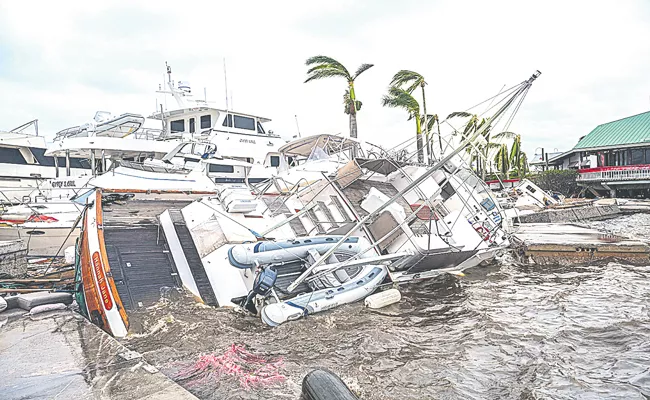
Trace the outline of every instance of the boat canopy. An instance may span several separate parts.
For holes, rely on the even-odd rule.
[[[360,146],[360,142],[350,138],[327,134],[322,134],[318,135],[314,135],[292,141],[283,146],[278,150],[279,152],[289,156],[300,156],[309,157],[315,147],[319,147],[329,155],[345,151]]]
[[[391,159],[383,158],[378,159],[356,158],[356,161],[360,168],[364,168],[369,170],[386,176],[396,171],[405,165],[405,163],[401,163]]]

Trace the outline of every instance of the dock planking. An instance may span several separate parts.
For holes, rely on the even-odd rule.
[[[609,234],[590,228],[575,224],[561,223],[532,223],[519,225],[513,237],[514,246],[518,253],[525,261],[538,264],[570,264],[617,260],[623,261],[634,264],[648,264],[650,260],[650,247],[647,242],[639,240]]]

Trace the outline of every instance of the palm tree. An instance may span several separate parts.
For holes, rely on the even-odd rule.
[[[477,161],[476,166],[476,172],[481,174],[482,179],[485,179],[486,175],[486,169],[489,150],[493,148],[491,141],[491,127],[487,127],[482,134],[484,140],[484,143],[468,147],[467,151],[472,155],[470,159]],[[452,112],[446,119],[457,118],[469,118],[464,127],[462,132],[460,132],[461,137],[461,141],[463,141],[467,138],[472,136],[474,132],[482,128],[487,122],[485,118],[479,119],[478,115],[472,114],[465,112]],[[453,133],[458,135],[458,132]]]
[[[507,145],[502,143],[494,159],[494,161],[497,167],[498,171],[502,173],[507,179],[509,178],[510,164],[510,159]]]
[[[423,163],[424,161],[423,152],[422,133],[420,115],[420,106],[416,99],[411,94],[405,90],[391,85],[388,90],[388,94],[383,96],[382,101],[383,106],[395,108],[402,108],[408,112],[408,120],[415,119],[416,125],[416,140],[418,152],[418,162]]]
[[[527,159],[525,153],[521,151],[521,135],[511,132],[502,132],[496,135],[495,134],[495,139],[500,139],[504,138],[513,140],[510,151],[509,157],[510,163],[517,171],[519,177],[522,178],[522,171],[527,171]]]
[[[438,140],[441,158],[443,151],[443,147],[441,138],[440,129],[439,116],[436,114],[430,114],[428,115],[422,115],[422,123],[425,127],[425,132],[433,132],[435,128],[436,132],[437,137],[438,135]],[[432,140],[430,144],[427,148],[430,156],[433,157],[433,145]]]
[[[373,64],[362,64],[353,75],[338,61],[330,57],[320,55],[311,57],[306,60],[306,65],[310,67],[307,72],[308,76],[304,83],[314,80],[332,77],[341,77],[347,80],[348,88],[344,97],[345,113],[349,115],[350,137],[357,138],[357,124],[356,113],[360,110],[362,103],[357,100],[354,85],[355,80],[360,74],[373,67]]]
[[[422,75],[416,72],[408,70],[401,70],[395,74],[390,84],[392,86],[400,88],[407,86],[406,91],[411,94],[419,87],[421,88],[422,96],[423,122],[425,129],[425,135],[427,146],[427,152],[431,158],[432,152],[431,152],[428,117],[426,105],[425,87],[427,83]],[[417,156],[420,160],[420,155]]]

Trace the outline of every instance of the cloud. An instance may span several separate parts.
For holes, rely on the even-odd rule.
[[[82,2],[51,3],[3,2],[0,7],[0,119],[5,130],[37,117],[43,130],[52,132],[87,121],[97,111],[153,113],[157,96],[154,91],[163,80],[165,60],[173,67],[175,79],[190,80],[199,96],[206,86],[208,97],[221,107],[225,105],[223,58],[227,58],[228,90],[236,110],[272,117],[274,131],[289,137],[296,133],[295,115],[304,134],[348,132],[348,120],[342,111],[343,79],[305,83],[304,59],[320,53],[335,57],[352,70],[365,61],[376,65],[361,76],[355,87],[364,107],[359,115],[360,138],[389,146],[413,136],[414,126],[401,111],[381,107],[380,100],[392,75],[400,69],[414,69],[427,77],[427,111],[444,116],[453,111],[462,110],[530,76],[536,68],[544,72],[530,91],[511,129],[523,135],[524,150],[532,154],[536,147],[568,149],[598,124],[648,110],[650,102],[648,39],[650,35],[650,7],[642,0],[615,3],[600,1],[552,1],[534,3],[517,1],[454,1],[348,2],[339,0],[320,4],[308,2],[183,2],[142,2],[120,1],[98,4]]]

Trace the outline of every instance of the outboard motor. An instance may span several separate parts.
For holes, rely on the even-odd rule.
[[[253,287],[242,305],[243,308],[254,314],[258,314],[253,300],[257,294],[265,298],[270,293],[277,279],[277,272],[271,268],[265,268],[258,273],[254,281]]]

